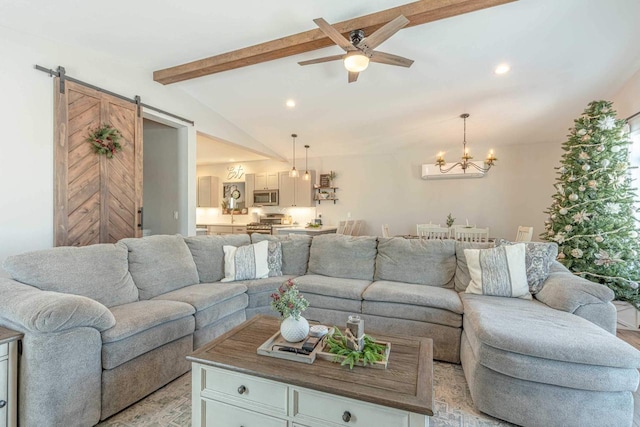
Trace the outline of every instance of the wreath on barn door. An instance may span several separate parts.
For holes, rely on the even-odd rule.
[[[106,155],[107,158],[113,158],[115,153],[122,150],[122,147],[119,141],[123,135],[118,130],[107,124],[104,125],[90,133],[86,141],[92,144],[94,152],[99,155]]]

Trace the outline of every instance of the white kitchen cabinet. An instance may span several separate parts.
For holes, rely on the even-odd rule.
[[[277,172],[270,172],[264,173],[255,173],[255,184],[254,189],[259,190],[275,190],[279,189],[279,178]]]
[[[245,174],[245,207],[253,207],[253,195],[255,188],[255,174]]]
[[[312,178],[308,181],[302,180],[303,171],[300,177],[296,178],[291,178],[288,171],[279,172],[280,185],[279,196],[279,206],[284,207],[315,207],[313,183],[315,183],[315,171],[309,171]]]
[[[218,235],[239,234],[247,234],[246,225],[225,224],[219,225],[211,225],[207,226],[207,235]]]
[[[219,199],[219,181],[218,177],[210,176],[200,176],[198,179],[197,207],[218,207]]]
[[[290,178],[288,170],[283,172],[279,172],[279,207],[294,207],[295,193],[296,179],[300,178]]]

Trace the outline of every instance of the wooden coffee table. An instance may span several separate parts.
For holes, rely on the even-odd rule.
[[[429,425],[429,416],[433,415],[433,363],[432,340],[425,338],[411,338],[372,334],[377,339],[391,342],[391,352],[387,370],[355,366],[353,370],[335,363],[317,359],[312,365],[258,355],[255,350],[279,329],[278,318],[263,316],[256,316],[196,351],[188,357],[192,364],[192,426],[197,427],[240,426],[283,427],[346,426],[422,427]]]

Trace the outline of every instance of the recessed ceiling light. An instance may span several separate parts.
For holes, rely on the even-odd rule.
[[[494,70],[494,73],[500,75],[505,74],[509,72],[511,68],[508,64],[504,63],[503,64],[499,64]]]
[[[286,106],[290,108],[294,108],[296,105],[295,101],[292,99],[290,99],[286,101]]]

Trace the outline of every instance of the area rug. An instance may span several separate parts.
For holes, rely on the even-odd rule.
[[[181,377],[132,406],[99,424],[102,427],[123,427],[138,426],[161,427],[191,427],[191,395],[190,372]],[[434,362],[434,388],[435,414],[430,420],[430,425],[438,427],[478,427],[511,426],[510,424],[481,413],[475,409],[464,376],[461,366],[442,362]]]

